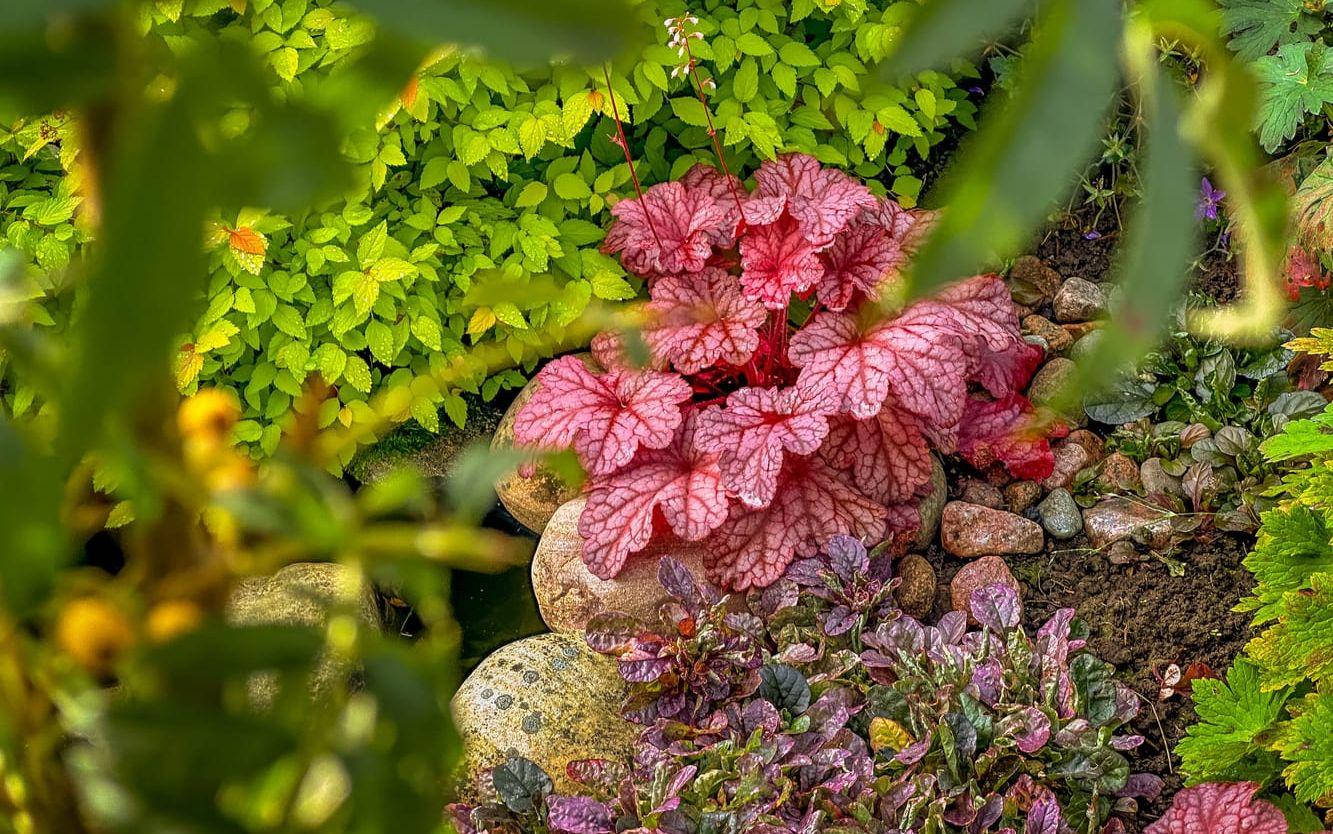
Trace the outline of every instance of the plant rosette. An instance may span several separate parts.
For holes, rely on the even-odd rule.
[[[709,579],[730,591],[770,585],[797,558],[809,557],[836,534],[872,541],[907,541],[919,524],[917,504],[930,487],[931,451],[956,452],[980,468],[1001,462],[1016,478],[1041,479],[1051,472],[1053,456],[1022,391],[1044,354],[1021,338],[1016,310],[1002,279],[994,275],[976,276],[909,305],[894,304],[902,272],[930,220],[929,213],[908,211],[840,171],[824,168],[812,157],[793,153],[761,166],[748,193],[739,181],[702,166],[616,205],[604,248],[649,285],[640,340],[607,332],[593,340],[593,352],[606,371],[594,373],[575,357],[559,357],[540,371],[532,398],[516,417],[515,442],[542,450],[573,448],[590,477],[580,526],[584,559],[593,573],[608,579],[657,537],[703,542]]]

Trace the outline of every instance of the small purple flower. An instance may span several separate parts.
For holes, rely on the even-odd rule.
[[[1087,240],[1092,241],[1097,240],[1101,238],[1101,233],[1095,230],[1092,230],[1084,233],[1083,237]]]
[[[1218,220],[1218,210],[1222,200],[1226,197],[1226,192],[1220,189],[1215,188],[1207,177],[1202,177],[1199,198],[1196,204],[1195,213],[1197,220]]]

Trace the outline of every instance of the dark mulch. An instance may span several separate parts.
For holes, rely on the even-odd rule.
[[[1064,277],[1078,277],[1097,282],[1112,280],[1115,251],[1123,239],[1108,216],[1096,223],[1092,223],[1090,210],[1074,214],[1048,230],[1033,252]],[[1240,287],[1237,259],[1221,251],[1210,251],[1202,257],[1198,269],[1191,280],[1190,288],[1219,303],[1228,303],[1236,299]],[[1094,228],[1102,235],[1091,241],[1085,236],[1088,230]]]

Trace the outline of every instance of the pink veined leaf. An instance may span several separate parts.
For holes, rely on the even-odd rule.
[[[918,319],[912,307],[896,319],[874,325],[864,332],[855,314],[820,312],[790,339],[789,352],[790,361],[801,369],[797,387],[813,391],[827,391],[839,398],[839,409],[861,420],[877,415],[891,391],[901,406],[933,426],[948,427],[956,425],[963,413],[969,360],[961,337]]]
[[[875,199],[864,185],[841,171],[832,168],[824,169],[814,157],[804,154],[788,154],[763,164],[755,174],[756,187],[743,207],[744,218],[750,227],[774,224],[785,211],[795,220],[801,235],[816,246],[824,246],[863,209],[876,207]]]
[[[877,296],[879,288],[895,279],[915,248],[920,228],[914,215],[890,200],[880,199],[875,209],[863,211],[821,254],[825,272],[815,287],[820,299],[827,308],[841,312],[852,302],[858,292],[872,298]]]
[[[958,431],[957,444],[959,453],[976,468],[984,469],[998,461],[1016,478],[1027,480],[1042,480],[1050,476],[1055,465],[1047,434],[1035,427],[1033,419],[1034,410],[1030,402],[1019,393],[1002,399],[987,400],[970,397]]]
[[[876,413],[891,390],[903,407],[925,420],[924,431],[938,431],[957,425],[963,411],[966,378],[973,370],[976,355],[985,348],[1004,352],[1020,341],[1013,303],[1003,282],[997,276],[982,276],[953,285],[938,295],[910,305],[895,319],[864,326],[853,313],[819,313],[790,340],[789,359],[802,370],[797,385],[812,390],[831,390],[842,398],[840,409],[862,420]]]
[[[701,163],[690,169],[680,180],[686,188],[707,193],[725,210],[725,216],[713,236],[713,244],[719,248],[730,248],[735,244],[738,227],[741,219],[741,210],[737,200],[743,200],[746,192],[742,183],[734,176],[729,177],[709,166]]]
[[[591,373],[579,358],[567,355],[551,362],[537,375],[538,384],[531,399],[515,418],[514,435],[517,444],[549,449],[573,446],[585,468],[593,475],[608,475],[630,462],[639,447],[662,448],[671,443],[682,420],[680,404],[690,399],[692,392],[688,383],[676,374],[615,369],[600,375]]]
[[[728,500],[722,482],[717,455],[699,451],[695,439],[695,417],[686,418],[670,447],[661,450],[641,449],[629,466],[609,477],[596,479],[588,492],[586,505],[579,518],[579,531],[584,540],[582,557],[592,573],[605,579],[617,576],[630,556],[648,546],[654,533],[654,521],[658,511],[679,538],[689,541],[701,540],[723,523],[728,517]]]
[[[817,247],[802,235],[795,221],[791,217],[783,216],[773,223],[760,226],[750,226],[740,244],[742,270],[741,281],[746,296],[760,302],[769,309],[781,309],[786,307],[792,294],[805,292],[815,286],[824,273],[824,267],[820,260]]]
[[[649,321],[643,334],[653,356],[669,362],[681,373],[695,373],[720,361],[739,366],[749,360],[760,343],[758,330],[767,321],[767,314],[762,305],[742,295],[737,279],[723,270],[711,267],[700,272],[659,278],[651,288],[651,301],[647,306]]]
[[[1175,796],[1171,807],[1164,816],[1144,829],[1144,834],[1286,834],[1288,827],[1285,817],[1277,807],[1268,802],[1254,797],[1260,786],[1252,782],[1234,783],[1210,783],[1180,790]]]
[[[710,537],[705,562],[709,578],[721,587],[737,591],[766,586],[777,580],[794,559],[812,556],[834,535],[849,535],[868,541],[880,541],[886,530],[887,508],[863,495],[818,456],[810,457],[789,457],[780,476],[781,487],[767,509],[737,512]]]
[[[1017,312],[1008,289],[1001,278],[991,274],[974,277],[949,286],[934,296],[918,302],[910,308],[919,322],[965,337],[980,339],[990,350],[1001,351],[1009,349],[1015,341],[1022,341]]]
[[[641,365],[650,369],[661,371],[667,369],[668,363],[657,355],[647,346],[644,334],[640,332],[639,337],[644,343],[639,346],[641,354],[646,352],[646,357],[640,356],[638,362],[633,361],[626,344],[627,338],[623,332],[613,330],[600,332],[590,341],[590,351],[599,366],[609,369],[634,369]]]
[[[612,207],[613,222],[603,243],[603,252],[612,253],[619,252],[625,268],[642,275],[667,274],[702,270],[713,251],[714,241],[725,235],[728,224],[728,209],[706,188],[690,188],[678,181],[656,184],[646,191],[642,198],[623,200]]]
[[[909,501],[930,479],[932,464],[928,447],[916,417],[897,406],[891,396],[878,414],[865,420],[858,420],[843,416],[831,421],[828,440],[820,451],[832,465],[850,472],[854,484],[867,496],[884,504]]]
[[[1017,338],[1008,349],[1000,351],[993,350],[983,344],[977,344],[971,353],[973,368],[970,378],[979,383],[996,398],[1003,398],[1024,391],[1045,356],[1044,349]]]
[[[833,411],[829,399],[821,393],[791,388],[742,388],[727,396],[726,408],[711,406],[699,415],[695,443],[702,451],[719,453],[725,485],[748,507],[765,507],[773,500],[785,454],[810,455],[817,451],[828,434],[828,417]]]

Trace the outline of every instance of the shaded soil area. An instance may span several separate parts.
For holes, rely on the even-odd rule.
[[[1105,216],[1096,224],[1091,222],[1092,211],[1088,209],[1071,215],[1047,232],[1033,252],[1064,277],[1078,277],[1097,282],[1112,280],[1115,251],[1122,241],[1111,216]],[[1200,258],[1198,269],[1191,280],[1191,288],[1219,303],[1228,303],[1236,299],[1240,286],[1237,260],[1220,251],[1210,251]],[[1093,229],[1100,237],[1088,239],[1087,234]]]

